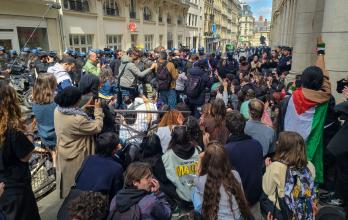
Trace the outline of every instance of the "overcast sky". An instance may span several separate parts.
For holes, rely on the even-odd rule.
[[[272,0],[240,0],[240,2],[246,2],[251,6],[253,14],[253,16],[257,19],[260,17],[258,16],[263,16],[267,19],[269,20],[271,19],[272,5]]]

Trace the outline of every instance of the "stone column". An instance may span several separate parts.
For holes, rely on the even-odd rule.
[[[316,10],[316,6],[317,0],[307,0],[303,1],[297,1],[297,6],[296,10],[297,12],[296,16],[295,35],[295,44],[293,54],[293,59],[292,68],[291,72],[295,74],[302,73],[303,70],[314,63],[314,57],[313,50],[315,43],[315,37],[313,37],[313,31],[314,15]]]
[[[106,45],[106,38],[104,30],[103,19],[103,7],[102,2],[98,1],[96,1],[95,7],[96,5],[97,21],[97,30],[95,35],[96,37],[95,44],[96,42],[96,48],[104,48]]]
[[[290,37],[289,46],[294,47],[295,29],[295,21],[297,13],[296,10],[297,0],[292,0],[292,4],[291,6],[292,10],[291,19],[290,36],[288,37]]]
[[[285,18],[284,20],[285,16],[285,12],[286,12],[285,6],[281,6],[280,11],[280,22],[279,20],[280,30],[279,35],[280,39],[279,41],[280,45],[283,45],[284,41],[283,43],[284,35],[283,35],[285,28]]]
[[[343,96],[336,93],[336,81],[348,76],[348,67],[347,56],[346,54],[348,50],[348,15],[347,11],[348,5],[348,1],[344,0],[338,0],[332,1],[326,0],[324,5],[325,9],[324,11],[322,33],[323,31],[323,38],[326,44],[326,57],[325,55],[326,66],[329,71],[332,84],[332,90],[334,95],[338,101],[343,101]]]
[[[289,32],[288,34],[289,29],[290,17],[290,0],[287,0],[285,4],[286,4],[285,11],[285,15],[284,30],[282,34],[283,36],[283,45],[284,45],[288,46]]]

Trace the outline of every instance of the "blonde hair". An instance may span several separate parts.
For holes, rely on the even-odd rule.
[[[35,82],[33,89],[33,101],[38,104],[48,104],[53,102],[54,98],[54,93],[56,89],[57,85],[56,79],[53,74],[48,73],[44,73],[39,75]]]
[[[301,135],[295,132],[286,131],[280,133],[279,136],[277,143],[275,154],[275,160],[277,160],[281,162],[283,162],[289,166],[297,168],[301,168],[306,167],[308,162],[307,160],[306,151],[306,147],[305,142]]]

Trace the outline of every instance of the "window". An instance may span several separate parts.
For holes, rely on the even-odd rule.
[[[144,36],[145,42],[145,44],[144,42],[145,49],[150,50],[154,49],[153,48],[153,40],[154,36],[152,35],[146,35]]]
[[[167,24],[171,24],[172,22],[171,16],[168,14],[167,17]]]
[[[88,52],[91,48],[92,50],[92,43],[93,35],[82,35],[70,34],[69,36],[70,48],[71,48],[77,51],[84,52]]]
[[[44,49],[44,50],[48,50],[49,46],[48,42],[48,38],[47,29],[45,28],[37,28],[35,34],[34,32],[33,36],[28,43],[29,46],[30,44],[30,47],[40,47]],[[27,41],[27,36],[30,36],[31,32],[32,33],[35,28],[31,27],[17,27],[17,31],[19,43],[20,48],[24,48],[23,47]],[[7,46],[7,48],[11,48],[9,47]]]
[[[143,16],[144,20],[147,21],[151,21],[152,19],[152,15],[150,9],[148,7],[144,7]]]
[[[181,47],[182,46],[183,36],[182,35],[178,35],[178,48],[180,46]]]
[[[130,14],[130,18],[132,19],[136,19],[136,0],[130,0],[130,10],[129,8]]]
[[[117,4],[115,0],[104,0],[103,8],[104,14],[104,15],[111,16],[119,16],[119,9]]]
[[[183,21],[183,20],[182,16],[179,16],[177,20],[177,24],[180,25],[182,25]]]
[[[161,24],[163,21],[163,14],[161,9],[159,9],[158,20]]]
[[[167,35],[167,48],[169,49],[173,48],[173,36],[171,32],[168,32]]]
[[[132,34],[131,37],[131,47],[136,47],[138,43],[138,35],[134,34]]]
[[[159,35],[159,45],[162,46],[163,46],[163,35]]]
[[[114,49],[115,50],[122,50],[122,35],[108,35],[106,36],[107,42],[107,47],[110,48]]]
[[[89,5],[88,0],[64,0],[63,5],[64,5],[64,9],[72,10],[76,11],[85,12],[89,11]]]

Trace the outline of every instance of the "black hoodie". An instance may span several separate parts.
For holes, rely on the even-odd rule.
[[[136,204],[150,192],[146,192],[148,191],[132,188],[125,188],[121,190],[120,190],[116,196],[116,200],[117,208],[121,213],[126,211],[132,206]]]

